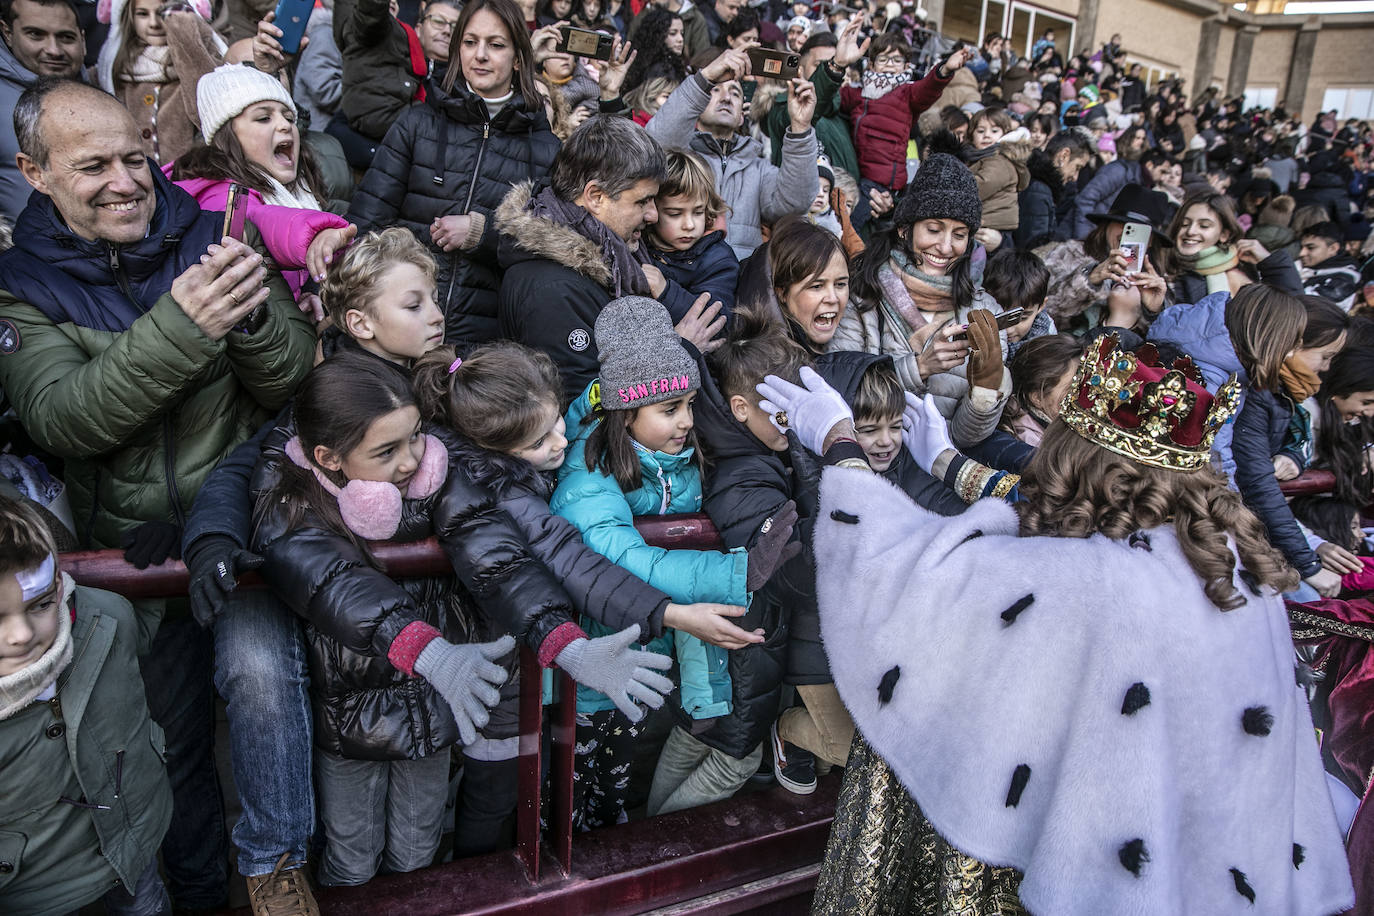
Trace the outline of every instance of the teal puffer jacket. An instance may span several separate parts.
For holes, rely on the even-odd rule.
[[[699,512],[702,500],[701,477],[690,448],[677,456],[639,449],[642,485],[629,493],[622,490],[613,477],[587,468],[585,458],[586,440],[597,421],[583,422],[591,413],[594,381],[570,406],[565,419],[571,442],[550,507],[580,530],[587,545],[671,597],[677,603],[715,602],[745,606],[750,598],[746,589],[747,554],[742,550],[728,552],[664,549],[648,545],[632,524],[634,516]],[[680,700],[684,710],[697,720],[727,715],[731,708],[731,685],[727,667],[727,651],[683,632],[669,631],[648,647],[656,651],[669,652],[669,638],[680,669]],[[578,708],[584,712],[615,708],[608,697],[587,688],[578,687]],[[605,635],[610,630],[584,617],[583,625],[590,636]]]

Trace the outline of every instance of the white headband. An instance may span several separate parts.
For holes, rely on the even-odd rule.
[[[26,603],[48,592],[54,587],[55,557],[49,553],[39,565],[31,569],[21,570],[14,573],[22,589],[22,600]]]

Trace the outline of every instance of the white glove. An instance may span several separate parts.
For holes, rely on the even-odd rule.
[[[944,451],[955,449],[950,438],[946,420],[937,407],[933,396],[928,394],[923,398],[919,398],[908,391],[905,396],[907,406],[903,412],[903,443],[921,469],[930,474],[935,462]]]
[[[756,389],[762,397],[759,407],[770,415],[770,420],[779,431],[793,430],[806,448],[819,455],[823,453],[825,437],[837,423],[852,419],[852,411],[841,395],[810,367],[803,366],[799,372],[804,388],[773,375],[768,375]]]

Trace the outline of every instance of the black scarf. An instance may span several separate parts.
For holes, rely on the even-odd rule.
[[[603,223],[581,207],[558,197],[551,188],[547,187],[529,200],[528,211],[533,215],[570,229],[597,245],[611,272],[609,290],[614,298],[632,295],[651,297],[652,292],[640,265],[648,261],[649,256],[642,240],[635,252]]]

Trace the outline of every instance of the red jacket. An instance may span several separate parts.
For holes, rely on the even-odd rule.
[[[906,83],[892,90],[879,99],[864,99],[860,88],[845,86],[841,88],[841,106],[851,122],[853,138],[862,177],[895,191],[900,190],[907,183],[906,160],[907,147],[916,118],[938,100],[948,81],[937,76],[938,65],[919,81]]]

